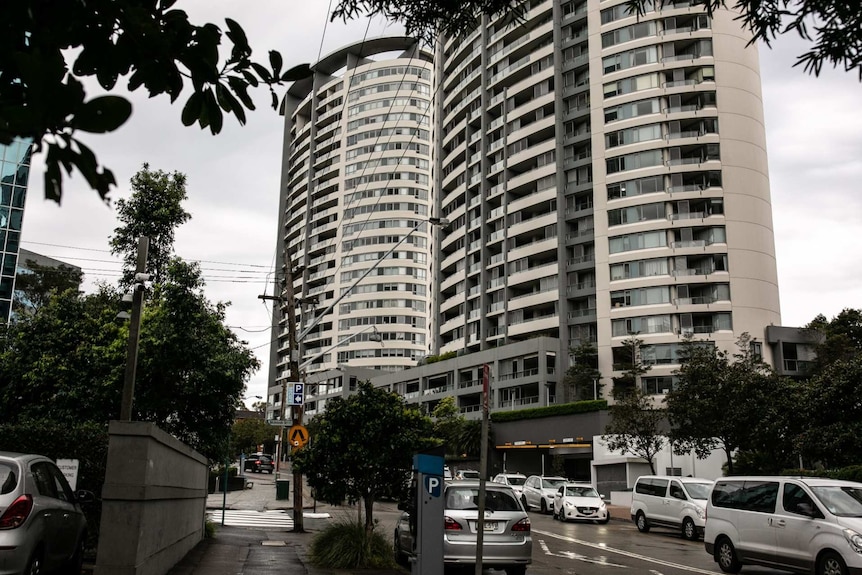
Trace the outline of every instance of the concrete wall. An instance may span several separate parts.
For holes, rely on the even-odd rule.
[[[109,443],[106,478],[102,494],[103,508],[95,571],[95,575],[163,575],[203,538],[207,487],[208,462],[204,457],[151,423],[111,421],[109,428]]]

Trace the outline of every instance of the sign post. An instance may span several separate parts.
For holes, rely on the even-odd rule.
[[[412,575],[443,575],[443,566],[444,500],[443,496],[444,486],[443,470],[444,466],[444,457],[427,454],[415,454],[413,461],[413,468],[416,478],[416,507],[410,512],[416,515],[415,521],[416,529],[413,539],[415,547],[415,558],[411,571]]]
[[[486,489],[485,484],[488,467],[487,463],[488,455],[488,433],[490,378],[490,368],[489,364],[483,364],[483,389],[481,437],[479,472],[480,472],[478,506],[477,537],[476,554],[475,575],[482,575],[482,566],[484,535],[485,501]]]

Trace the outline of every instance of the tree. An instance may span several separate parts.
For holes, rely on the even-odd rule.
[[[259,445],[268,443],[272,445],[274,436],[277,434],[277,428],[267,424],[264,420],[256,418],[250,418],[237,421],[232,425],[231,432],[231,454],[234,455],[241,453],[251,453],[256,451]]]
[[[651,474],[655,474],[654,460],[657,454],[662,451],[667,441],[666,435],[661,430],[666,418],[664,410],[656,408],[651,397],[638,387],[634,387],[623,394],[621,399],[609,408],[611,419],[602,438],[610,450],[628,452],[641,457],[649,463]]]
[[[158,283],[164,279],[167,267],[174,253],[175,230],[192,216],[182,208],[182,202],[187,199],[186,188],[186,176],[178,172],[168,174],[162,171],[151,171],[146,163],[131,179],[132,194],[128,200],[122,199],[117,201],[118,218],[122,224],[115,229],[110,241],[112,254],[123,256],[124,266],[121,284],[127,287],[133,283],[136,266],[138,243],[140,236],[149,237],[149,244],[146,270],[151,274],[151,281]]]
[[[634,389],[639,388],[641,384],[640,377],[649,371],[652,367],[643,363],[641,353],[643,341],[637,338],[637,334],[633,334],[623,342],[623,346],[614,348],[614,369],[623,372],[619,377],[612,377],[613,385],[612,394],[615,400],[622,398],[624,394]]]
[[[714,448],[723,450],[726,457],[728,474],[734,474],[733,458],[737,449],[750,450],[759,444],[758,434],[762,432],[767,409],[773,406],[783,409],[781,394],[766,395],[763,390],[769,389],[773,374],[771,368],[752,353],[750,334],[744,333],[737,339],[737,352],[732,355],[726,351],[718,349],[708,342],[698,342],[689,338],[683,342],[680,354],[680,368],[675,372],[678,378],[666,401],[675,449],[680,454],[692,449],[699,458],[706,458]]]
[[[252,51],[242,27],[230,18],[225,21],[226,31],[212,23],[193,25],[184,11],[174,8],[176,0],[68,0],[59,4],[48,0],[30,0],[5,4],[0,27],[0,117],[0,144],[9,144],[14,137],[30,138],[38,148],[46,147],[45,197],[59,202],[62,194],[62,166],[69,174],[74,166],[103,199],[116,181],[111,171],[99,165],[96,155],[76,138],[77,132],[103,133],[116,131],[131,115],[131,105],[125,98],[112,94],[122,78],[130,92],[145,89],[151,97],[167,95],[173,103],[189,88],[180,119],[186,127],[196,123],[216,134],[220,132],[225,114],[234,116],[243,125],[246,111],[255,109],[247,90],[262,84],[270,88],[273,109],[279,101],[272,87],[309,75],[308,65],[282,72],[282,56],[270,50],[268,67],[252,59]],[[88,99],[82,79],[94,77],[107,94]],[[231,46],[224,59],[218,51],[224,35]]]
[[[466,420],[458,408],[454,396],[448,396],[441,399],[435,407],[432,413],[434,436],[443,440],[446,448],[447,456],[456,457],[463,453],[461,446],[461,436]]]
[[[31,314],[48,303],[49,299],[67,290],[78,290],[84,274],[79,269],[64,265],[54,266],[41,265],[33,260],[26,260],[26,265],[29,271],[17,273],[15,284],[16,294],[13,303],[13,312],[18,315],[25,314]]]
[[[433,426],[431,420],[415,407],[407,405],[403,397],[363,382],[359,384],[357,393],[345,398],[333,398],[327,405],[326,411],[313,419],[313,436],[310,444],[294,455],[294,467],[305,475],[317,498],[331,504],[364,502],[366,533],[373,531],[373,503],[382,496],[405,497],[413,454],[436,443],[432,438]]]
[[[836,467],[860,463],[862,459],[862,446],[859,439],[862,434],[862,356],[858,355],[850,359],[835,361],[804,385],[804,395],[799,403],[806,426],[796,439],[806,461],[819,462],[828,467]]]
[[[597,368],[598,362],[597,350],[591,343],[585,342],[570,351],[572,362],[564,378],[564,385],[571,401],[581,401],[602,398],[602,391],[601,374]]]
[[[134,406],[139,419],[153,422],[214,461],[221,461],[227,453],[230,431],[237,403],[242,400],[246,381],[259,366],[257,359],[224,323],[226,304],[209,302],[203,292],[204,285],[198,265],[175,259],[168,265],[163,283],[155,284],[152,297],[146,304],[141,328],[135,402]]]
[[[834,363],[840,361],[847,361],[862,355],[862,310],[848,309],[843,310],[831,320],[827,320],[821,313],[804,328],[816,343],[815,348],[816,357],[811,374],[816,375],[825,371]]]

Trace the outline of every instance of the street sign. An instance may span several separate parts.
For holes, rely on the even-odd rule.
[[[288,433],[288,440],[291,446],[296,449],[304,447],[307,443],[310,437],[307,429],[303,426],[298,424],[291,427]]]
[[[294,424],[292,419],[281,420],[277,419],[272,419],[270,420],[266,420],[266,424],[279,427],[288,427]]]
[[[288,395],[288,404],[296,406],[296,404],[300,406],[304,404],[304,383],[299,383],[293,382],[289,384]]]

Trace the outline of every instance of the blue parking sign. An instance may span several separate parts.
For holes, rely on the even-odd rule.
[[[443,481],[441,477],[436,476],[432,475],[424,475],[424,479],[425,489],[428,494],[432,497],[436,498],[441,496],[442,490]]]

